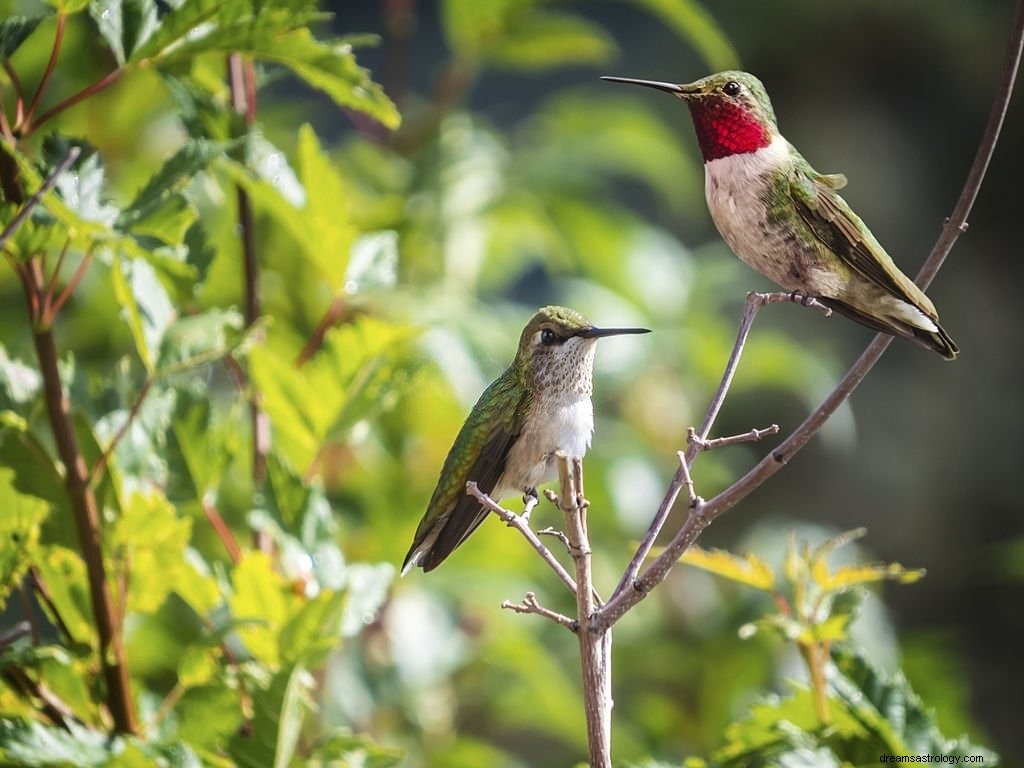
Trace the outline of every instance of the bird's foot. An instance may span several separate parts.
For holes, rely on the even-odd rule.
[[[528,524],[533,510],[539,502],[539,497],[536,488],[530,488],[523,494],[524,509],[520,517],[524,523]]]

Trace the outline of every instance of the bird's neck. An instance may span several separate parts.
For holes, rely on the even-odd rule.
[[[752,153],[769,145],[777,132],[761,120],[751,111],[735,104],[708,99],[688,101],[698,141],[705,163],[718,159],[735,155]]]

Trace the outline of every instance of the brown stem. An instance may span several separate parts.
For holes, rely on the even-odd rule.
[[[42,311],[40,321],[43,327],[48,327],[52,325],[60,311],[67,301],[77,288],[91,263],[92,255],[91,249],[85,253],[72,276],[56,298],[53,298],[52,294],[47,288],[44,292],[41,288],[42,302]]]
[[[588,740],[589,765],[593,768],[611,768],[611,715],[613,702],[611,691],[611,631],[609,627],[595,627],[592,623],[596,605],[591,568],[591,548],[587,533],[586,515],[587,503],[584,498],[581,460],[577,457],[570,459],[560,451],[557,455],[560,488],[559,505],[565,515],[566,529],[579,587],[576,592],[578,629],[577,634],[580,650],[582,681]]]
[[[294,363],[296,367],[300,367],[310,360],[322,345],[327,332],[339,322],[344,315],[347,307],[345,297],[339,295],[333,299],[327,310],[295,359]]]
[[[65,642],[71,645],[75,643],[75,639],[63,619],[41,574],[36,566],[31,566],[29,570],[29,579],[38,599],[44,603],[49,612],[50,619],[64,638]]]
[[[65,158],[53,170],[42,185],[22,207],[16,215],[6,226],[0,234],[0,249],[4,246],[9,238],[15,233],[32,211],[41,201],[42,197],[52,189],[60,175],[73,165],[80,153],[80,148],[72,147]],[[5,173],[2,179],[4,186],[4,191],[9,200],[15,200],[8,193],[8,183],[12,181]],[[13,164],[13,157],[7,152],[1,152],[0,156],[9,158]],[[17,199],[22,197],[20,190],[18,190]]]
[[[102,78],[62,101],[45,112],[38,118],[30,122],[26,120],[23,125],[22,136],[26,138],[47,122],[61,113],[82,101],[98,93],[117,82],[126,71],[125,67],[121,66],[113,70]]]
[[[44,397],[59,456],[65,468],[65,485],[75,520],[82,556],[86,567],[93,613],[99,639],[99,655],[105,678],[107,702],[117,731],[131,733],[135,732],[135,716],[130,690],[130,684],[121,634],[115,624],[112,598],[104,567],[99,513],[95,497],[88,484],[88,472],[75,434],[69,402],[60,380],[57,349],[51,330],[37,330],[33,336],[43,382]]]
[[[66,14],[60,13],[57,18],[57,25],[53,44],[47,65],[36,91],[23,119],[27,123],[31,123],[33,116],[55,68],[61,47],[66,25]],[[23,121],[19,120],[19,124]]]
[[[242,552],[230,528],[213,504],[204,499],[202,506],[205,515],[224,546],[233,565],[237,565],[242,560]]]
[[[2,66],[5,72],[11,81],[16,97],[16,106],[15,125],[20,124],[22,120],[24,107],[24,91],[19,77],[7,57],[2,60]]]
[[[627,584],[632,587],[617,591],[594,619],[597,626],[610,627],[666,577],[672,566],[712,521],[751,493],[773,475],[814,436],[829,417],[850,395],[892,341],[892,336],[878,334],[836,387],[793,433],[743,477],[717,496],[695,507],[680,530],[665,549],[648,567],[642,575]],[[967,220],[999,137],[1024,47],[1024,0],[1018,0],[1010,39],[1005,56],[999,85],[979,147],[954,210],[919,273],[916,282],[925,289],[941,266],[959,235],[966,230]],[[670,485],[663,502],[671,507],[684,482],[680,470]]]
[[[259,267],[255,239],[255,225],[251,200],[243,186],[236,185],[236,195],[239,224],[242,237],[244,311],[245,327],[251,327],[261,315],[259,291]],[[244,116],[247,128],[252,128],[256,121],[256,92],[254,63],[236,52],[228,56],[228,76],[233,110]],[[250,421],[252,437],[252,477],[254,490],[258,493],[265,483],[268,457],[270,453],[270,425],[267,416],[261,407],[259,393],[253,389],[251,393],[250,410]],[[271,547],[269,535],[261,530],[253,533],[255,547],[261,551],[269,551]]]

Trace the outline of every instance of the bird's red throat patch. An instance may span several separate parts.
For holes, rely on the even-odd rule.
[[[769,129],[757,119],[754,113],[738,105],[720,100],[707,98],[687,101],[693,121],[698,141],[705,163],[728,156],[753,152],[769,145],[771,138]]]

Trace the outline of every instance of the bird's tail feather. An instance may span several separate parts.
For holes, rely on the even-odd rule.
[[[957,345],[943,328],[933,320],[936,330],[932,331],[916,327],[895,318],[870,315],[850,305],[835,299],[819,297],[819,301],[847,317],[867,327],[880,332],[902,337],[918,345],[936,352],[947,360],[954,360],[959,352]]]

